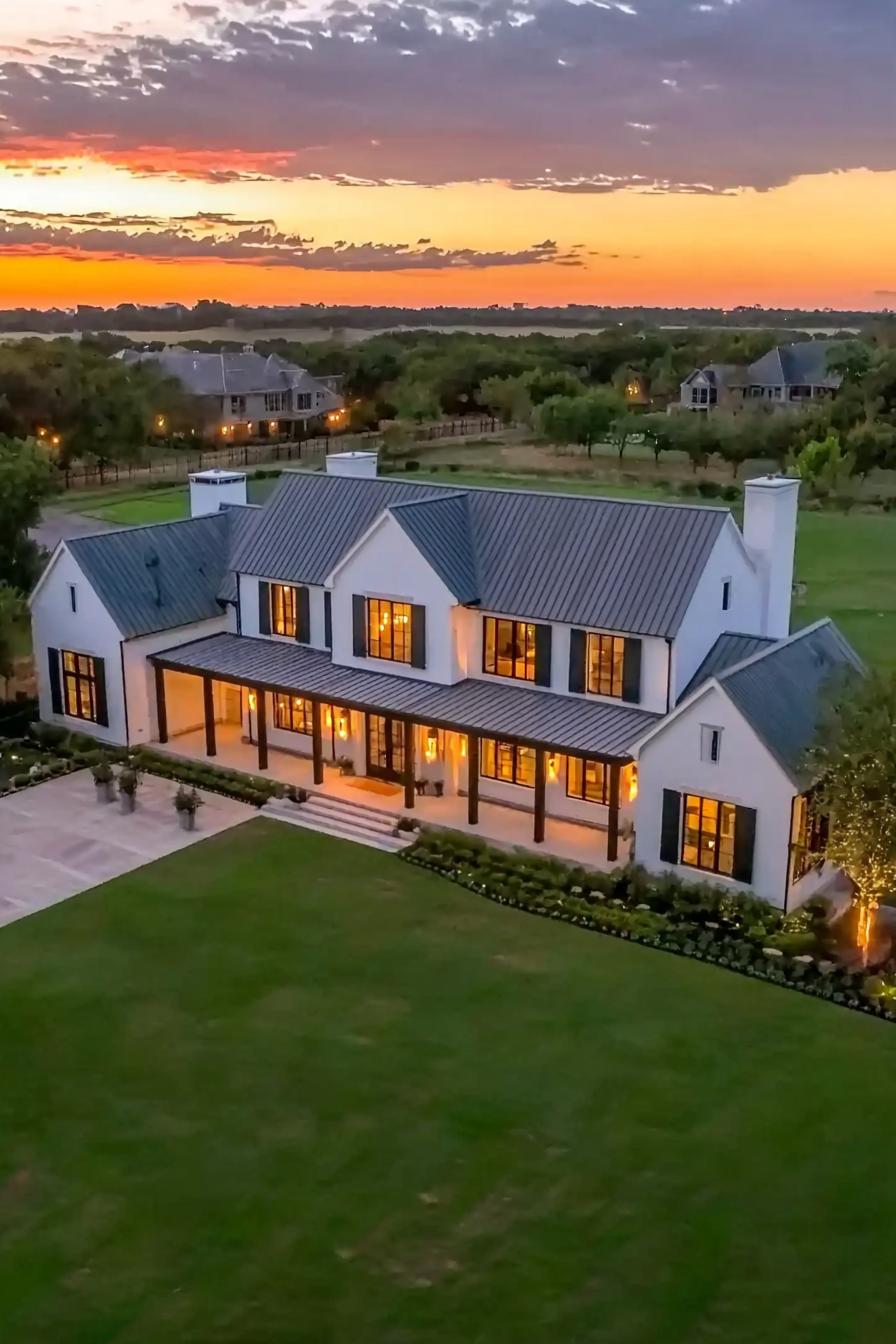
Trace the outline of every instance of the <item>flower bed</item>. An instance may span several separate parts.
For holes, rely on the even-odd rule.
[[[673,875],[655,876],[638,867],[619,868],[608,874],[565,865],[560,861],[492,849],[477,839],[447,832],[423,831],[413,845],[401,852],[401,860],[429,869],[499,904],[702,961],[892,1020],[896,1019],[896,974],[887,971],[871,976],[839,967],[829,955],[828,904],[816,898],[789,917],[753,895],[736,896],[713,884],[687,883]]]

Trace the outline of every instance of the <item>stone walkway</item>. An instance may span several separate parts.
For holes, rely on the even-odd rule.
[[[258,815],[256,808],[216,794],[201,792],[205,804],[198,812],[195,832],[182,831],[172,803],[177,784],[147,774],[142,778],[134,814],[121,815],[118,802],[98,804],[91,772],[85,770],[0,798],[0,927]]]

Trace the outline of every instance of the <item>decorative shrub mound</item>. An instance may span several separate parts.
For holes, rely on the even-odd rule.
[[[840,968],[827,954],[829,947],[828,902],[814,898],[789,916],[752,894],[735,895],[714,884],[686,882],[674,875],[655,876],[634,865],[604,874],[535,855],[494,850],[478,839],[461,834],[424,830],[399,858],[442,875],[500,904],[696,959],[832,1001],[843,1006],[896,1020],[896,967],[873,976]]]

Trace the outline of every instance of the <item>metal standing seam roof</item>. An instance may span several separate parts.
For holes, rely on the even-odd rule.
[[[390,505],[389,513],[406,533],[446,586],[461,604],[478,602],[481,584],[478,577],[467,495],[448,495]]]
[[[749,369],[749,383],[757,385],[811,385],[838,388],[842,382],[841,376],[828,372],[827,363],[829,352],[839,342],[818,340],[808,340],[777,346],[751,365]]]
[[[193,518],[70,539],[65,544],[126,639],[222,615],[221,592],[227,585],[229,539],[233,521],[230,509]]]
[[[726,633],[719,636],[685,688],[677,698],[677,703],[681,702],[708,679],[718,675],[745,659],[777,642],[772,638],[739,633]]]
[[[718,682],[770,751],[800,788],[809,782],[804,766],[805,754],[815,738],[825,690],[838,676],[865,672],[861,660],[837,627],[828,619],[811,626],[732,667],[718,676]]]
[[[401,525],[452,573],[452,582],[465,587],[474,571],[481,608],[528,618],[667,637],[676,634],[709,554],[731,513],[716,506],[676,505],[519,490],[443,487],[388,478],[356,479],[306,472],[286,472],[256,521],[235,550],[230,564],[238,571],[285,582],[323,585],[333,569],[384,510],[399,504],[466,497],[470,535],[464,540],[460,508],[421,511]],[[455,557],[448,560],[444,518],[450,513]]]
[[[626,706],[588,701],[578,697],[472,679],[446,685],[334,664],[329,653],[301,646],[221,632],[151,656],[150,661],[186,671],[272,688],[294,695],[307,695],[330,702],[368,708],[380,713],[411,717],[418,722],[449,726],[492,737],[535,742],[556,750],[628,760],[630,745],[662,717]]]

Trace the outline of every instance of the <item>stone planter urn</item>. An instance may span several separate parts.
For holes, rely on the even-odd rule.
[[[178,816],[180,827],[185,831],[193,831],[195,828],[196,815],[194,811],[182,810],[178,810]]]
[[[120,810],[122,814],[129,814],[134,812],[135,808],[135,794],[122,791],[119,795],[120,803]]]
[[[97,801],[100,803],[110,803],[114,801],[115,794],[114,779],[107,781],[96,781],[95,785]]]

